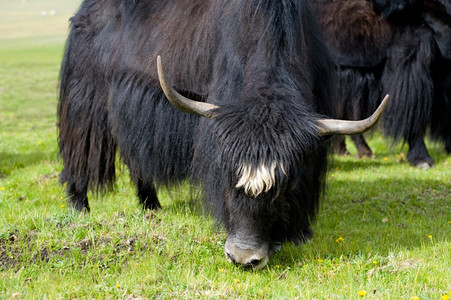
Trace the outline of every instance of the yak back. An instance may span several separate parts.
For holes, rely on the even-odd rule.
[[[426,13],[425,18],[426,23],[433,31],[435,40],[441,53],[444,58],[451,60],[451,1],[447,0],[448,1],[443,0],[441,1],[426,1],[424,9]]]
[[[323,74],[323,70],[329,67],[329,61],[325,54],[318,29],[306,2],[298,0],[254,0],[250,1],[234,0],[227,1],[207,0],[175,0],[159,1],[87,0],[72,21],[75,27],[79,20],[88,25],[93,37],[92,50],[96,57],[92,62],[99,65],[95,67],[110,78],[118,74],[125,74],[136,77],[152,86],[158,85],[156,70],[156,57],[161,54],[166,76],[176,89],[199,95],[204,101],[222,105],[230,101],[243,100],[242,94],[255,87],[256,82],[268,89],[276,91],[274,86],[282,83],[283,88],[276,90],[284,92],[278,98],[290,98],[294,92],[298,100],[309,110],[323,114],[330,114],[332,110],[330,96],[325,94],[324,82],[331,82],[329,76]]]
[[[369,2],[365,0],[321,0],[317,1],[311,1],[326,43],[331,53],[333,59],[337,64],[347,67],[359,67],[370,68],[378,65],[385,59],[387,55],[386,51],[391,41],[392,31],[390,24],[379,15],[374,12]]]

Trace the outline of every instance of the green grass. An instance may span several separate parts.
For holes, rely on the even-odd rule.
[[[377,299],[438,299],[451,291],[451,157],[445,155],[441,145],[427,144],[437,166],[427,171],[410,167],[401,153],[407,151],[398,146],[393,149],[376,133],[369,140],[377,158],[334,157],[328,176],[328,186],[314,230],[316,234],[311,243],[297,247],[287,244],[270,261],[267,267],[259,271],[247,271],[228,264],[223,255],[225,232],[210,218],[202,214],[202,207],[191,199],[188,184],[169,191],[159,191],[163,209],[154,213],[142,212],[138,207],[135,192],[124,167],[119,169],[116,190],[103,196],[90,195],[92,212],[88,214],[73,214],[67,207],[64,189],[57,181],[62,167],[57,155],[56,104],[58,70],[62,54],[68,18],[77,5],[77,1],[27,1],[28,8],[23,7],[21,1],[0,1],[0,298],[30,299],[109,298],[222,298]],[[20,13],[53,9],[62,12],[61,19],[51,18],[54,30],[44,30],[39,14],[27,20]],[[5,33],[4,28],[14,28],[14,32]],[[357,292],[365,290],[367,295],[360,297]],[[28,31],[34,22],[36,31]]]

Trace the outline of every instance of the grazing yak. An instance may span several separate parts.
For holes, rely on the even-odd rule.
[[[311,236],[310,224],[316,213],[325,175],[330,136],[337,134],[353,134],[365,131],[377,121],[387,101],[370,118],[359,121],[344,121],[326,118],[333,113],[333,93],[332,65],[309,7],[303,0],[165,0],[85,0],[72,20],[61,70],[58,110],[59,148],[64,166],[60,180],[66,184],[71,204],[76,210],[89,210],[87,189],[104,190],[114,183],[116,150],[129,169],[143,208],[155,209],[160,207],[155,184],[172,185],[186,178],[201,186],[206,205],[228,231],[224,252],[228,260],[236,264],[258,268],[265,266],[270,255],[285,241],[299,242]]]
[[[409,147],[407,158],[410,164],[422,168],[427,168],[433,166],[433,160],[428,153],[423,138],[429,127],[432,138],[443,141],[447,152],[451,154],[451,0],[436,1],[410,0],[319,0],[311,2],[326,43],[335,64],[340,95],[337,107],[337,117],[351,120],[366,117],[376,105],[375,101],[383,91],[387,91],[392,98],[383,119],[384,133],[396,142],[403,140]],[[360,156],[373,154],[361,134],[353,137]],[[337,152],[346,153],[344,138],[340,138]]]

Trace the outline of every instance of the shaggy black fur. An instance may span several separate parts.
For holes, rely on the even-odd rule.
[[[67,183],[72,205],[78,209],[89,209],[86,193],[89,188],[101,190],[113,184],[115,171],[114,164],[116,148],[129,168],[141,202],[147,208],[160,208],[155,184],[171,185],[187,177],[201,184],[206,203],[231,233],[244,232],[252,239],[274,244],[289,240],[297,242],[312,234],[309,225],[316,213],[327,163],[328,142],[321,137],[315,126],[318,116],[333,114],[331,65],[313,18],[304,0],[232,0],[228,1],[206,0],[128,1],[122,0],[85,0],[71,22],[71,29],[61,70],[61,90],[58,108],[60,151],[64,164],[61,180]],[[218,116],[211,120],[182,113],[170,105],[159,86],[156,69],[156,56],[161,54],[166,75],[177,90],[191,98],[219,105]],[[242,163],[254,166],[277,164],[275,187],[256,197],[247,196],[242,189],[237,189],[238,171]]]
[[[379,14],[384,18],[396,23],[400,23],[402,24],[414,22],[421,19],[421,9],[423,4],[423,0],[370,0],[375,12]]]
[[[451,69],[449,68],[451,53],[451,27],[450,0],[360,0],[344,1],[321,0],[312,2],[328,47],[335,62],[338,76],[338,84],[341,95],[337,114],[350,119],[364,118],[377,104],[383,93],[390,93],[391,99],[383,118],[383,126],[386,135],[392,138],[395,143],[400,141],[407,142],[409,146],[407,158],[412,165],[423,167],[432,166],[434,162],[427,151],[423,138],[429,127],[432,137],[445,142],[445,148],[449,153],[450,137],[449,129],[450,119],[449,96]],[[360,155],[366,155],[372,152],[366,146],[363,136],[354,137]],[[337,152],[347,152],[342,139]]]
[[[439,140],[444,142],[447,153],[451,154],[451,0],[428,1],[425,5],[426,14],[425,18],[428,25],[433,31],[433,35],[440,53],[435,56],[433,61],[432,72],[434,83],[434,101],[432,106],[431,123],[431,135],[435,140]]]
[[[430,117],[433,97],[433,84],[431,74],[431,63],[434,50],[432,40],[432,35],[429,30],[415,26],[402,26],[395,29],[394,37],[386,67],[382,79],[384,85],[392,96],[393,100],[387,108],[388,114],[384,115],[384,132],[398,142],[402,137],[410,146],[407,158],[411,164],[421,166],[425,161],[428,165],[433,166],[433,161],[427,152],[423,139]]]
[[[382,98],[380,78],[383,70],[387,55],[387,51],[391,40],[392,30],[388,24],[373,11],[369,2],[362,0],[351,1],[345,0],[334,1],[328,0],[311,1],[318,20],[328,48],[335,63],[339,95],[336,108],[338,109],[337,114],[340,118],[355,120],[368,117],[376,107],[378,99]],[[359,156],[371,156],[372,152],[362,135],[357,135],[352,137],[357,147]],[[343,137],[337,137],[336,152],[343,154],[347,153]]]

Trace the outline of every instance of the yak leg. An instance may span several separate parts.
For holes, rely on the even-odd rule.
[[[447,153],[447,154],[451,154],[451,136],[447,138],[445,142],[445,149]]]
[[[334,153],[338,154],[339,155],[349,155],[349,153],[346,148],[345,137],[346,136],[339,135],[335,137],[333,144],[334,145],[333,147]]]
[[[314,234],[313,230],[311,228],[309,223],[305,224],[301,230],[301,238],[300,242],[307,242],[309,241],[313,238]]]
[[[359,134],[357,135],[352,135],[351,137],[356,147],[358,152],[357,156],[360,157],[372,157],[373,155],[371,148],[368,145],[363,135]],[[347,149],[346,147],[345,136],[336,136],[334,143],[334,153],[335,153],[339,155],[348,155],[350,154]]]
[[[161,206],[158,199],[156,190],[153,182],[145,182],[140,178],[138,178],[135,182],[137,188],[137,192],[140,202],[144,209],[157,209],[161,208]]]
[[[418,135],[408,139],[409,150],[407,155],[407,159],[411,165],[415,166],[422,169],[427,169],[433,166],[434,164],[433,160],[429,154],[427,150],[426,146],[422,137]]]
[[[373,155],[372,151],[366,141],[363,135],[362,134],[358,134],[356,135],[352,135],[351,138],[353,141],[357,149],[358,153],[358,157],[372,157]]]
[[[67,182],[67,192],[69,196],[69,200],[72,207],[76,210],[82,212],[88,212],[91,210],[90,209],[87,196],[87,185],[83,185],[83,187],[82,188],[78,187],[77,189],[77,185],[74,182]]]

